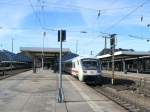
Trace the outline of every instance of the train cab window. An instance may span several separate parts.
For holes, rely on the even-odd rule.
[[[100,69],[100,65],[98,60],[94,59],[83,59],[81,60],[83,69],[89,69],[93,70]]]

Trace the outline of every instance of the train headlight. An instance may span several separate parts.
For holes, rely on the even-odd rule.
[[[85,70],[82,71],[85,73],[87,73],[87,71]]]

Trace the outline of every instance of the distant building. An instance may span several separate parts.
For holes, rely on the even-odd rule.
[[[114,55],[115,71],[123,71],[124,73],[129,72],[146,73],[150,73],[150,52],[143,52],[135,51],[132,49],[124,49],[118,48],[120,49],[115,49]],[[112,70],[112,60],[111,49],[104,49],[99,53],[97,54],[97,58],[99,58],[101,60],[102,70]]]
[[[60,48],[49,48],[33,47],[22,47],[20,48],[21,54],[22,54],[26,55],[30,57],[34,60],[35,60],[36,66],[41,67],[42,67],[43,64],[43,67],[48,68],[53,68],[56,63],[57,65],[57,62],[59,58],[60,52]],[[75,56],[75,54],[71,52],[69,48],[62,48],[62,61],[73,57]]]
[[[0,64],[1,70],[5,70],[4,69],[3,67],[7,67],[7,71],[9,69],[13,70],[12,69],[30,68],[32,67],[32,59],[24,55],[18,54],[13,53],[6,50],[0,50]]]
[[[32,59],[27,56],[20,54],[16,54],[6,50],[0,50],[0,62],[6,61],[10,61],[23,62],[32,62]]]

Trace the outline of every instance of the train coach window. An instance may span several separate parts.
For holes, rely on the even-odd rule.
[[[77,61],[78,66],[79,65],[79,61]]]
[[[71,66],[72,68],[72,62],[67,62],[65,65],[65,66],[70,68]]]
[[[75,67],[75,63],[73,61],[72,66],[74,69]]]

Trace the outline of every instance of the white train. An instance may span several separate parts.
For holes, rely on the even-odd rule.
[[[101,69],[99,60],[97,58],[87,57],[77,57],[72,59],[71,59],[64,62],[63,65],[64,68],[63,68],[65,72],[69,73],[75,76],[77,76],[80,81],[86,81],[84,82],[90,81],[94,81],[100,78],[101,74]]]

